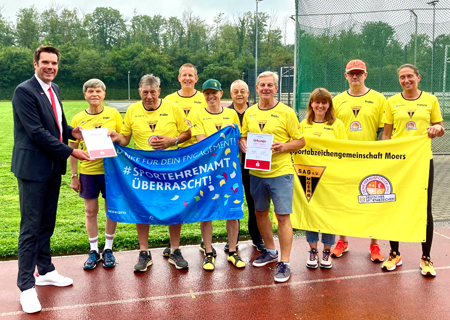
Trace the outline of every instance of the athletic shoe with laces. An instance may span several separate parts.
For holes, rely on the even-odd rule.
[[[285,282],[289,280],[291,271],[290,272],[290,267],[289,265],[281,261],[276,264],[276,273],[274,277],[274,281],[279,282]]]
[[[200,246],[199,250],[202,251],[206,256],[206,251],[205,246],[203,240],[200,245]],[[214,257],[218,256],[217,255],[217,253],[215,249],[214,248],[213,246],[212,248],[212,252]]]
[[[204,270],[213,271],[214,269],[215,257],[214,259],[213,255],[206,255],[205,260],[204,258],[203,268]]]
[[[115,267],[116,263],[115,258],[111,249],[105,249],[104,251],[103,249],[102,255],[103,267],[106,268],[111,268]]]
[[[317,268],[319,264],[318,263],[319,256],[318,252],[316,248],[312,248],[309,252],[310,252],[310,254],[306,264],[307,267],[310,268],[314,269]]]
[[[180,270],[184,269],[188,269],[188,262],[184,259],[180,250],[181,249],[176,249],[172,254],[171,252],[168,262],[174,265],[175,265],[176,268]]]
[[[170,246],[170,241],[167,246],[163,251],[162,256],[163,254],[163,257],[169,258],[170,256],[170,251],[171,253]]]
[[[436,273],[433,266],[433,262],[431,261],[430,257],[423,256],[421,259],[420,267],[421,269],[421,274],[425,276],[436,276]]]
[[[376,243],[370,245],[370,255],[371,261],[376,262],[380,262],[384,261],[384,257],[381,252],[379,245]]]
[[[35,284],[38,286],[54,285],[55,286],[62,287],[69,286],[73,284],[73,280],[70,278],[61,275],[56,271],[58,270],[54,270],[43,275],[36,274],[36,280]]]
[[[323,251],[323,256],[321,261],[320,262],[320,267],[323,268],[328,269],[332,268],[332,262],[331,253],[329,249],[327,249]]]
[[[84,264],[83,269],[87,270],[91,270],[95,268],[101,261],[100,254],[95,250],[91,250],[89,253],[88,259],[86,260]]]
[[[234,253],[232,256],[228,256],[227,260],[232,263],[232,264],[238,268],[244,268],[245,266],[245,262],[241,259],[237,253]]]
[[[400,254],[396,254],[398,253],[394,251],[391,251],[389,255],[389,258],[383,263],[382,268],[382,269],[386,270],[391,271],[395,270],[397,266],[401,266],[402,264],[402,260]]]
[[[258,250],[256,251],[262,252],[267,249],[266,248],[265,245],[262,239],[261,240],[255,243],[254,241],[252,245]]]
[[[348,243],[341,240],[338,240],[334,249],[331,250],[331,252],[332,256],[337,258],[342,256],[342,254],[349,251],[348,244]]]
[[[224,252],[228,253],[229,251],[229,244],[228,241],[224,247]],[[236,250],[238,250],[239,245],[237,242],[236,246]]]
[[[149,251],[145,250],[141,251],[139,253],[138,263],[134,266],[134,271],[137,272],[144,272],[147,270],[148,266],[152,265],[153,261],[152,260],[151,254]]]
[[[275,254],[270,253],[267,249],[266,249],[262,254],[253,261],[253,266],[257,267],[261,267],[274,262],[278,262],[278,252]]]

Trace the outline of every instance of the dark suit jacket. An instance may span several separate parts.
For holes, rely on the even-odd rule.
[[[45,182],[51,175],[58,174],[65,174],[67,165],[66,160],[74,150],[68,146],[68,138],[73,138],[71,135],[72,127],[68,126],[63,112],[62,115],[62,133],[63,143],[59,139],[60,135],[58,125],[50,102],[34,75],[32,78],[20,84],[16,89],[12,100],[14,123],[14,145],[13,149],[11,170],[17,178],[34,181]],[[52,88],[61,106],[60,93],[59,88],[56,84],[52,83]]]

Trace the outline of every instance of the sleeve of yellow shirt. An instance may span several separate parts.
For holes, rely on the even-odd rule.
[[[433,96],[433,103],[431,111],[431,115],[430,117],[431,123],[437,123],[443,121],[443,120],[440,109],[440,105],[436,96]]]
[[[76,114],[72,119],[70,125],[70,126],[74,128],[78,126],[78,121],[76,120],[77,116]],[[80,141],[77,139],[69,139],[70,142],[75,142],[79,143]]]
[[[119,112],[115,109],[114,108],[115,112],[115,116],[116,130],[114,130],[118,133],[122,132],[121,131],[122,126],[123,124],[123,120]]]
[[[294,112],[287,114],[287,131],[291,139],[301,139],[303,136],[299,129],[300,128],[300,124],[297,116],[295,112]]]
[[[244,115],[241,131],[241,137],[247,137],[248,129],[248,110]]]
[[[379,112],[379,121],[378,126],[379,128],[383,128],[384,126],[383,119],[384,109],[386,101],[386,98],[382,95],[380,95],[380,100],[378,104]]]
[[[205,135],[205,131],[201,120],[200,112],[197,112],[193,115],[192,120],[191,135],[194,137],[201,134]]]
[[[382,120],[383,123],[388,124],[393,124],[393,116],[389,101],[390,100],[385,100],[384,103],[384,112]]]
[[[124,118],[123,125],[120,132],[122,134],[125,136],[130,136],[132,133],[132,127],[131,129],[132,123],[132,108],[129,107]]]
[[[185,118],[185,115],[183,110],[182,107],[181,107],[177,105],[176,108],[176,115],[177,129],[180,134],[189,130],[189,126]]]

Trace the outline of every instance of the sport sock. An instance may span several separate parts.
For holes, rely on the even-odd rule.
[[[90,245],[90,249],[91,251],[94,250],[97,252],[99,252],[98,245],[98,235],[97,237],[91,238],[89,238]]]
[[[104,249],[106,250],[107,249],[111,249],[112,251],[113,242],[115,234],[109,234],[105,233],[105,245]]]

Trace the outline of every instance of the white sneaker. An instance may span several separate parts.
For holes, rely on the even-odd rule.
[[[320,267],[323,268],[328,269],[332,268],[332,262],[331,253],[329,249],[327,249],[323,251],[323,257],[321,261],[320,262]]]
[[[54,271],[46,273],[47,274],[43,275],[36,274],[36,280],[35,284],[39,286],[54,285],[54,286],[63,287],[68,286],[73,284],[73,280],[70,278],[60,275],[55,269]]]
[[[317,249],[313,248],[310,250],[310,254],[307,261],[306,266],[309,268],[314,269],[318,267],[319,263],[318,264],[319,255],[317,251]]]
[[[20,293],[20,301],[22,308],[22,310],[26,313],[35,313],[41,311],[41,305],[38,299],[36,291],[34,287],[26,290]]]

